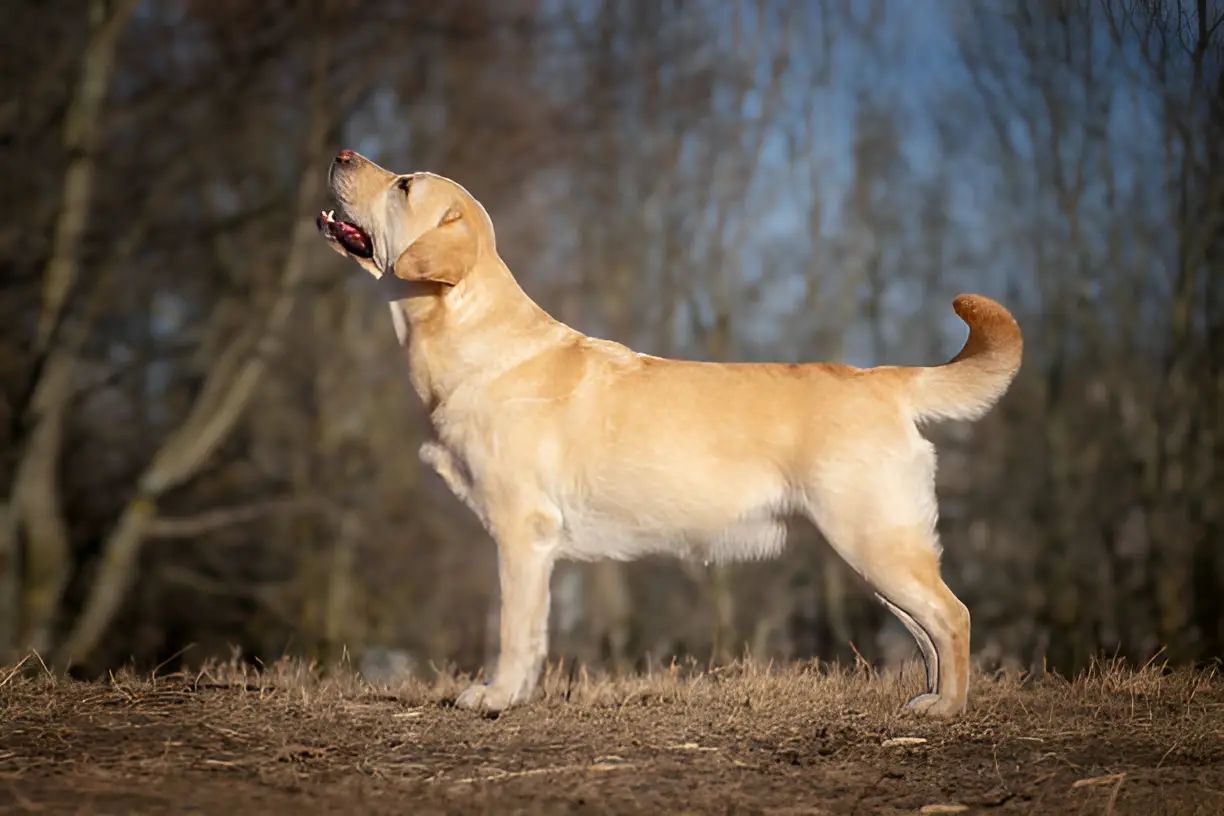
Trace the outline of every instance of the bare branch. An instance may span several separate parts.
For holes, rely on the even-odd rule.
[[[335,511],[319,497],[290,497],[215,509],[192,516],[180,517],[158,517],[151,521],[147,528],[148,537],[158,539],[179,539],[200,537],[230,527],[260,520],[273,515],[313,513],[331,515]]]

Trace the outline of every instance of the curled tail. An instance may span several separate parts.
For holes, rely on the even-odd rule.
[[[908,374],[908,392],[915,418],[929,420],[949,419],[972,420],[984,415],[1004,394],[1020,368],[1023,349],[1023,338],[1019,325],[1007,309],[993,300],[980,295],[962,294],[952,302],[956,313],[969,326],[969,336],[962,350],[949,362],[940,366],[900,369]]]

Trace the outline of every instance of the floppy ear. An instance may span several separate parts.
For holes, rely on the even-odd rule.
[[[476,244],[466,225],[462,223],[462,214],[456,209],[450,208],[442,218],[438,226],[420,237],[399,256],[394,265],[394,274],[403,280],[417,282],[434,282],[452,286],[456,285],[476,262]]]

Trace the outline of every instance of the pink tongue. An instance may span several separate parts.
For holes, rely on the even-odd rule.
[[[349,246],[364,251],[369,251],[369,242],[367,237],[363,231],[352,225],[344,222],[338,222],[335,228],[340,239]]]

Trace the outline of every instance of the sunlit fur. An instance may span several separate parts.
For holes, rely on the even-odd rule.
[[[353,153],[332,164],[331,186],[345,217],[372,237],[373,257],[357,261],[376,277],[391,302],[398,338],[407,349],[412,384],[428,411],[434,436],[419,453],[484,524],[498,545],[501,592],[500,654],[490,684],[470,687],[458,700],[460,706],[496,710],[530,699],[547,647],[549,577],[556,559],[633,559],[654,552],[715,563],[770,557],[783,548],[787,516],[808,517],[914,635],[927,663],[929,691],[909,703],[910,710],[934,716],[953,716],[966,708],[969,672],[969,613],[940,578],[934,448],[917,430],[924,420],[977,418],[1004,394],[1022,362],[1022,332],[1004,307],[980,295],[961,295],[953,305],[971,331],[962,353],[944,366],[857,368],[825,364],[723,364],[661,359],[582,334],[551,317],[527,296],[498,254],[492,223],[485,209],[459,184],[432,174],[396,175]]]

